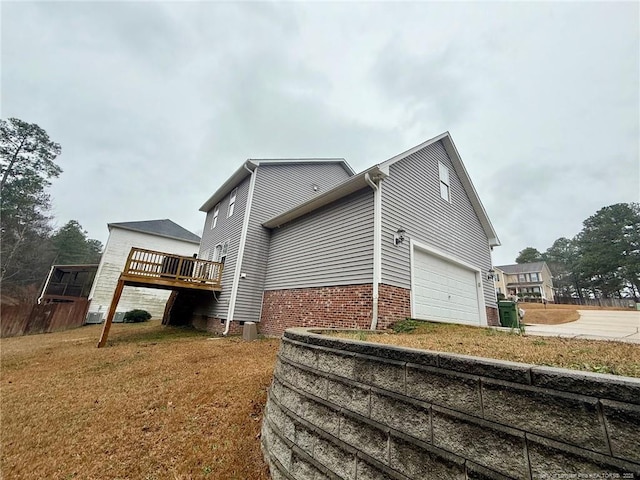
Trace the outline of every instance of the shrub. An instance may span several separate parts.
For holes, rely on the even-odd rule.
[[[134,309],[125,313],[124,319],[124,323],[135,323],[147,321],[151,318],[151,314],[145,310],[138,309]]]
[[[391,329],[396,333],[411,333],[419,326],[423,323],[409,318],[404,319],[406,320],[401,320],[391,325]]]

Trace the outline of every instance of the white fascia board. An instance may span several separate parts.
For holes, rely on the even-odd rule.
[[[283,164],[287,165],[296,164],[321,164],[336,163],[341,165],[349,174],[349,176],[354,176],[355,172],[344,158],[302,158],[298,159],[249,159],[257,165],[274,165]]]
[[[389,159],[385,161],[378,165],[381,169],[388,169],[390,166],[399,161],[426,147],[439,141],[445,137],[449,136],[449,132],[445,132],[416,146]]]
[[[250,174],[248,170],[253,171],[261,164],[265,165],[286,164],[307,164],[338,163],[348,172],[350,176],[356,175],[354,171],[344,158],[302,158],[300,159],[249,159],[235,171],[229,179],[201,206],[199,210],[204,212],[208,212],[213,208],[236,186]]]
[[[445,132],[393,157],[378,165],[379,168],[388,173],[389,167],[395,163],[432,144],[442,141],[446,151],[450,158],[457,174],[466,191],[474,209],[488,238],[489,247],[500,246],[501,244],[476,191],[454,143],[449,132]]]
[[[501,244],[488,216],[484,207],[481,202],[476,190],[464,165],[457,149],[448,131],[442,139],[443,144],[446,151],[450,158],[458,176],[465,189],[487,236],[490,247],[500,246]]]
[[[375,166],[349,179],[330,190],[319,195],[306,202],[299,205],[261,224],[267,228],[276,228],[319,208],[335,201],[370,185],[365,178],[366,173],[372,178],[376,179],[385,178],[387,175],[376,166]]]
[[[250,159],[242,164],[232,175],[227,181],[223,183],[213,195],[198,209],[203,212],[208,212],[213,208],[245,178],[249,176],[251,171],[255,170],[257,164]]]
[[[197,245],[200,245],[201,240],[192,240],[173,236],[164,234],[151,232],[129,227],[111,224],[108,224],[108,228],[110,233],[112,228],[116,228],[146,235],[165,238],[176,240]]]

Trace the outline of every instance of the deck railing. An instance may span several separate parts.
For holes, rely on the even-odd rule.
[[[185,287],[204,284],[216,288],[220,288],[223,268],[222,263],[166,253],[133,247],[130,252],[123,273],[126,277],[138,277],[143,281],[147,279],[167,280],[173,281],[177,284],[183,283]]]

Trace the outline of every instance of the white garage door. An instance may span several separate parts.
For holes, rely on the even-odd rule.
[[[414,318],[429,320],[477,325],[481,324],[478,303],[478,290],[476,286],[476,273],[468,268],[417,249],[415,249],[413,260],[413,277],[412,294],[413,298]]]

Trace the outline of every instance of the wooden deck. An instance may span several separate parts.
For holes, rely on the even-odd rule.
[[[119,278],[98,345],[98,348],[104,346],[107,340],[109,331],[120,297],[125,286],[132,286],[161,289],[176,290],[198,290],[221,291],[221,284],[223,267],[222,263],[133,247],[130,252],[124,269]]]
[[[210,261],[133,247],[131,250],[120,279],[124,281],[125,285],[140,286],[150,288],[175,289],[197,289],[213,291],[220,291],[223,267],[222,263]]]

